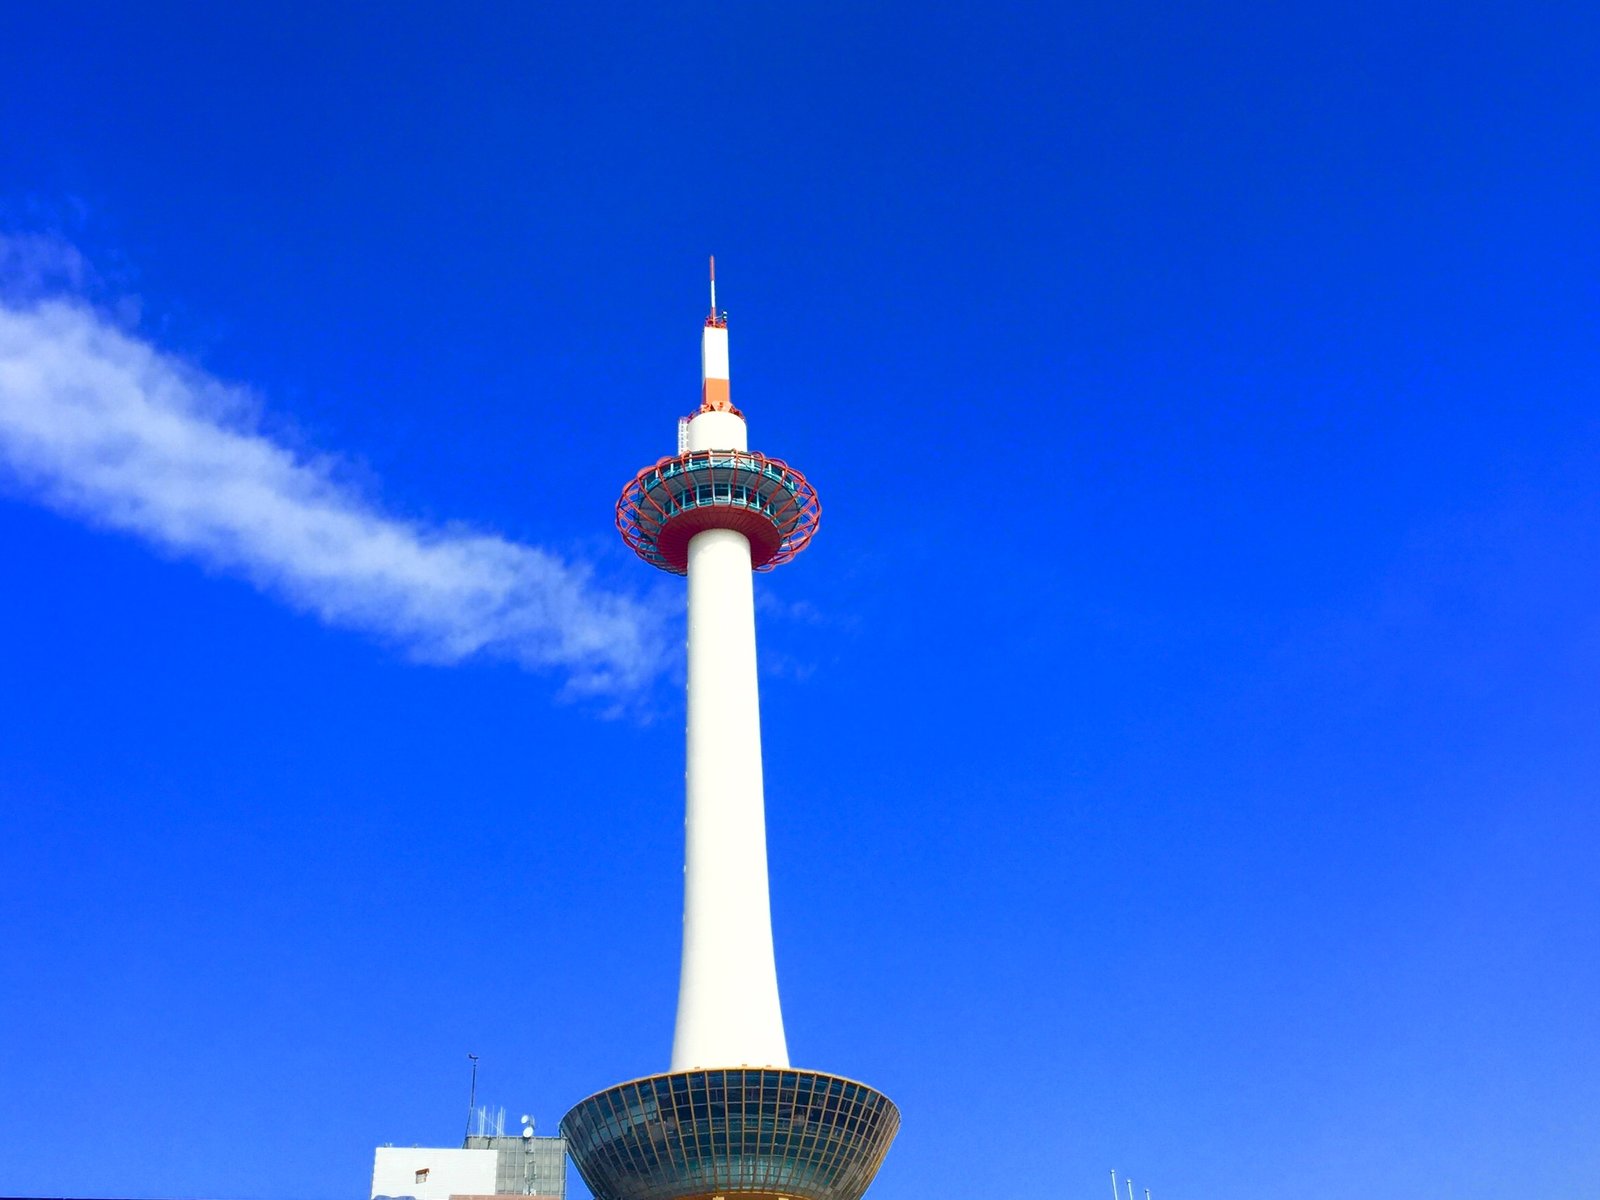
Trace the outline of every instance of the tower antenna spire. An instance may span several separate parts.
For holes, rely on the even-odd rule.
[[[710,307],[709,322],[713,324],[717,323],[719,314],[717,309],[716,292],[715,263],[714,254],[709,259]]]

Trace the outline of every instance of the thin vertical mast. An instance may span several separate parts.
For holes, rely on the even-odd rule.
[[[731,402],[727,322],[716,307],[715,263],[713,255],[710,260],[710,281],[711,309],[702,331],[702,393],[701,412],[717,411],[738,414]]]

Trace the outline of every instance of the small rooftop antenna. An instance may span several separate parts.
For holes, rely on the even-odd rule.
[[[471,1062],[471,1083],[469,1093],[469,1104],[468,1115],[464,1137],[464,1142],[471,1134],[472,1119],[475,1107],[476,1078],[478,1062],[478,1056],[469,1052],[467,1056]]]
[[[1112,1196],[1112,1200],[1120,1200],[1120,1197],[1117,1185],[1116,1173],[1114,1169],[1110,1169],[1110,1175]]]
[[[1128,1192],[1128,1200],[1134,1200],[1133,1187],[1133,1182],[1130,1177],[1125,1180]]]

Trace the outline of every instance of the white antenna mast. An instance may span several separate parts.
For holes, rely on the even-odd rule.
[[[1116,1173],[1114,1169],[1111,1169],[1110,1174],[1112,1196],[1112,1200],[1120,1200],[1117,1184]]]

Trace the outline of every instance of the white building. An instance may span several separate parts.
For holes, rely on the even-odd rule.
[[[376,1150],[371,1193],[372,1200],[387,1197],[396,1200],[477,1200],[484,1197],[533,1196],[548,1200],[565,1200],[566,1142],[559,1137],[481,1135],[468,1137],[464,1148],[405,1147],[385,1146]]]

